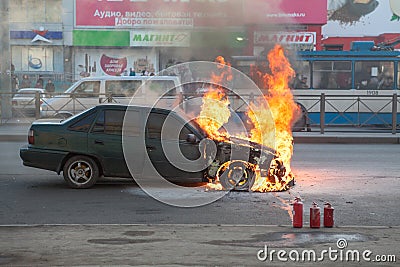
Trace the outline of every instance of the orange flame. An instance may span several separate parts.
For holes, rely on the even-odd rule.
[[[279,157],[286,169],[286,174],[282,181],[270,181],[264,177],[257,175],[255,183],[252,188],[253,191],[277,191],[286,189],[287,184],[293,180],[293,175],[291,171],[290,164],[293,151],[293,139],[291,130],[291,126],[298,107],[294,100],[288,85],[290,80],[295,74],[288,60],[285,56],[283,47],[276,45],[268,55],[269,66],[271,74],[266,73],[258,76],[263,76],[263,81],[268,90],[268,94],[264,96],[267,101],[274,120],[274,125],[269,121],[264,121],[269,117],[262,114],[268,111],[264,105],[259,106],[251,105],[249,113],[249,117],[257,127],[252,130],[252,135],[255,141],[271,147],[271,127],[275,126],[275,148],[279,155]]]
[[[273,160],[267,174],[267,177],[263,177],[259,168],[255,169],[256,181],[250,190],[262,192],[286,190],[294,177],[291,171],[290,164],[293,151],[293,140],[291,126],[295,115],[298,111],[298,107],[294,100],[288,85],[295,73],[285,55],[282,47],[278,45],[268,54],[269,67],[271,74],[266,73],[265,70],[257,70],[252,67],[252,71],[258,79],[257,84],[262,86],[262,90],[266,89],[268,93],[264,95],[264,100],[257,104],[251,103],[249,108],[247,114],[254,126],[251,130],[250,140],[264,145],[273,148],[277,151],[278,158]],[[208,92],[204,95],[200,115],[197,119],[198,124],[207,133],[208,137],[218,141],[228,141],[229,135],[220,132],[220,128],[228,121],[230,116],[229,101],[221,85],[228,81],[232,80],[232,75],[230,66],[221,56],[216,59],[219,64],[217,68],[219,73],[212,73],[212,82],[218,86],[208,88]],[[216,184],[208,183],[208,189],[222,190],[222,187],[217,180]],[[282,173],[283,169],[284,176],[276,173]],[[287,169],[285,173],[283,166]]]
[[[212,72],[211,81],[213,85],[209,87],[202,99],[202,103],[200,115],[196,120],[199,125],[206,133],[208,137],[218,141],[223,141],[228,139],[230,137],[225,133],[221,133],[220,128],[226,123],[227,123],[231,115],[229,107],[230,102],[225,93],[222,85],[232,80],[232,73],[230,64],[226,63],[224,57],[220,56],[216,58],[216,62],[218,63],[217,68],[218,73]]]

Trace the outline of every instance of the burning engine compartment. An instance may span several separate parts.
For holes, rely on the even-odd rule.
[[[290,167],[290,163],[293,151],[293,140],[291,126],[299,113],[299,109],[289,88],[289,81],[294,77],[295,73],[284,53],[283,47],[276,45],[268,55],[270,73],[264,73],[258,70],[253,70],[256,75],[265,82],[263,90],[268,94],[263,94],[260,100],[249,103],[246,113],[247,117],[251,122],[252,128],[246,133],[235,136],[225,132],[221,132],[221,128],[228,122],[231,115],[230,102],[224,89],[220,86],[211,86],[203,96],[201,110],[196,122],[206,134],[207,138],[213,140],[218,148],[217,154],[210,164],[206,175],[213,181],[208,184],[208,189],[221,190],[248,190],[260,192],[283,191],[294,185],[294,176]],[[216,84],[223,84],[232,80],[232,76],[230,64],[226,62],[223,57],[219,57],[215,60],[218,64],[218,73],[212,73],[212,82]]]
[[[277,188],[289,187],[295,184],[293,178],[287,185],[285,179],[286,173],[286,169],[283,163],[279,158],[275,150],[257,143],[234,137],[231,137],[229,142],[225,141],[214,141],[217,147],[217,152],[213,161],[208,169],[206,174],[208,179],[210,179],[209,188],[223,190],[229,190],[248,191],[252,190],[256,180],[261,178],[271,185],[281,185]]]

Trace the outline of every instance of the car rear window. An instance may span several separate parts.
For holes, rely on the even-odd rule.
[[[88,132],[96,116],[96,112],[89,114],[75,123],[68,127],[68,130],[80,132]]]

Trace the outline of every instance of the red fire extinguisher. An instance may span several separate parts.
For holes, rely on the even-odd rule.
[[[334,209],[331,205],[331,204],[327,202],[324,206],[324,227],[333,227],[334,223]]]
[[[303,224],[303,203],[302,203],[300,198],[296,197],[295,200],[295,202],[293,204],[293,227],[296,228],[302,228]]]
[[[310,209],[310,227],[313,228],[320,228],[320,209],[316,203],[314,201]]]

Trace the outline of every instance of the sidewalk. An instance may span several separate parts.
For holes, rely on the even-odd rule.
[[[322,135],[319,130],[314,128],[312,132],[294,132],[293,135],[295,143],[337,143],[360,144],[400,144],[400,131],[396,134],[391,134],[389,131],[385,132],[375,131],[377,132],[368,132],[360,130],[356,132],[344,131],[339,132],[327,131]],[[27,136],[30,125],[30,123],[8,123],[0,125],[0,141],[6,142],[7,141],[16,141],[23,142],[27,140]]]
[[[111,266],[147,266],[151,265],[158,266],[300,266],[370,266],[377,263],[366,260],[375,260],[377,255],[396,255],[399,262],[400,227],[341,227],[313,229],[307,227],[296,230],[290,226],[175,225],[34,225],[32,226],[0,226],[0,265],[15,266]],[[295,262],[296,251],[300,253],[300,258],[304,249],[316,251],[316,259],[308,260],[308,251],[304,257],[305,261]],[[287,262],[278,259],[278,250],[286,250],[286,255],[280,254]],[[351,254],[359,253],[360,259],[358,263]],[[363,252],[367,250],[372,252],[363,259]],[[332,254],[321,254],[323,250],[332,250]],[[380,264],[384,266],[394,266],[393,258],[391,263]],[[264,254],[267,245],[268,257]],[[258,260],[257,254],[260,258],[266,261]],[[273,259],[269,258],[272,252]]]

